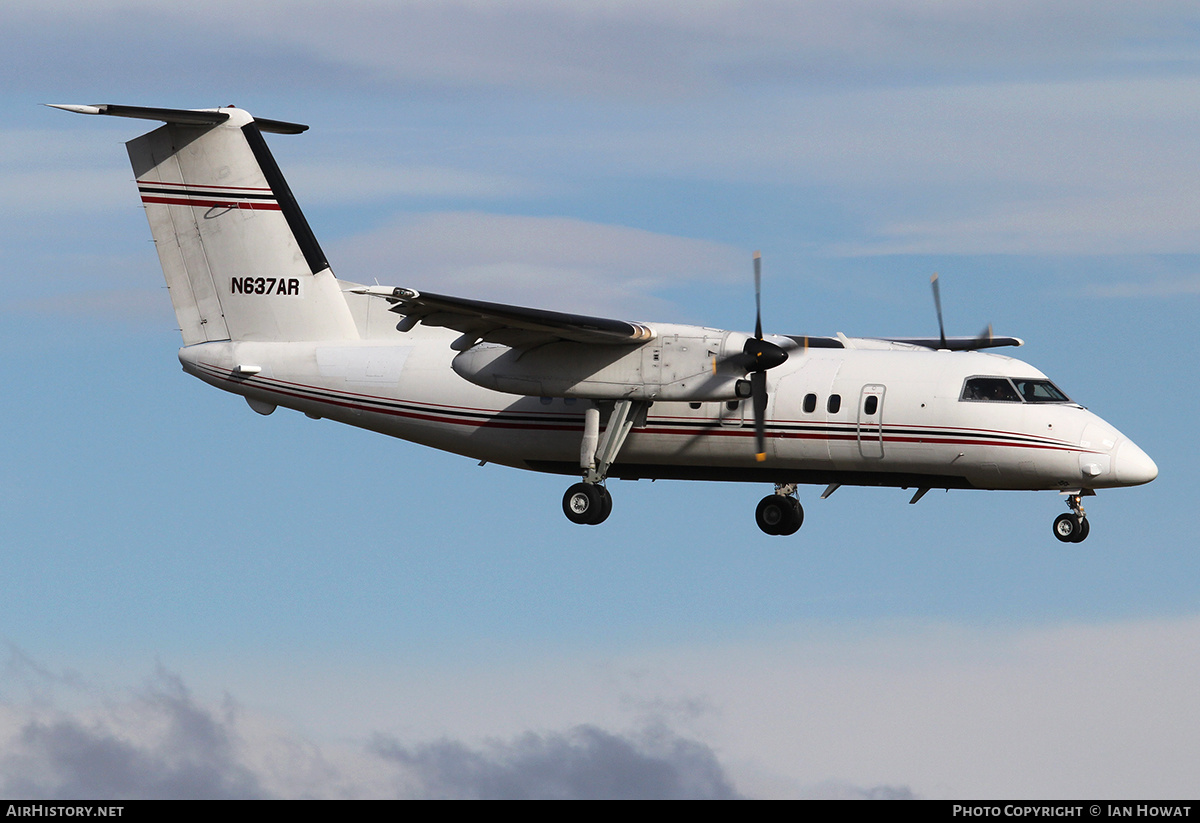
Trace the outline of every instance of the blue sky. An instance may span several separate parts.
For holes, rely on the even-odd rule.
[[[566,796],[624,791],[693,796],[1193,796],[1200,749],[1200,617],[1192,510],[1197,439],[1187,426],[1199,395],[1193,346],[1200,281],[1198,16],[1190,4],[1007,3],[1001,13],[966,3],[375,3],[170,6],[114,2],[8,4],[0,37],[0,191],[4,193],[0,501],[7,595],[0,600],[0,793],[45,796],[460,796],[544,790]],[[204,107],[230,104],[313,127],[301,137],[271,136],[272,149],[340,277],[575,311],[745,329],[752,327],[751,251],[764,252],[766,326],[777,333],[934,335],[928,275],[940,272],[949,333],[971,335],[987,324],[1028,341],[1018,354],[1140,444],[1160,465],[1155,483],[1088,499],[1092,535],[1080,546],[1058,544],[1049,528],[1063,504],[1053,494],[934,492],[912,507],[902,491],[802,488],[806,525],[790,540],[767,539],[753,526],[753,505],[768,489],[734,484],[616,483],[614,516],[601,528],[572,527],[559,511],[564,479],[518,473],[282,411],[268,418],[180,373],[175,325],[122,145],[146,124],[65,114],[37,105],[58,102]]]

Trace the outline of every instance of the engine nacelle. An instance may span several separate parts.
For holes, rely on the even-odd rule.
[[[731,356],[741,354],[747,335],[699,327],[655,325],[656,339],[636,346],[604,346],[563,341],[524,350],[483,342],[453,358],[452,369],[467,381],[492,390],[527,396],[588,398],[600,400],[693,401],[730,400],[746,396],[745,368],[728,361]]]

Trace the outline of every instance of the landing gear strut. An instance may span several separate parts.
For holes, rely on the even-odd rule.
[[[1072,494],[1067,496],[1067,504],[1073,512],[1059,515],[1054,521],[1053,530],[1055,537],[1062,542],[1075,543],[1081,543],[1086,539],[1090,531],[1090,527],[1082,503],[1080,494]]]
[[[756,523],[763,532],[769,535],[790,535],[798,531],[803,522],[803,510],[797,496],[797,488],[795,484],[776,484],[776,492],[765,497],[759,502],[755,513]]]

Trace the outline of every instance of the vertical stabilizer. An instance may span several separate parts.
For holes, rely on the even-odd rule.
[[[329,265],[267,147],[261,131],[301,131],[304,127],[273,121],[256,122],[247,112],[234,108],[192,112],[161,109],[103,106],[69,108],[73,111],[166,120],[167,124],[126,144],[185,344],[219,340],[290,341],[358,338],[358,332]]]

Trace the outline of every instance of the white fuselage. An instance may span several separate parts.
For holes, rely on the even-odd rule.
[[[767,460],[756,462],[750,401],[652,402],[644,420],[638,420],[610,471],[609,476],[947,488],[1079,490],[1134,485],[1154,479],[1155,464],[1132,442],[1095,414],[1072,402],[999,402],[962,399],[966,379],[979,376],[1046,379],[1041,372],[1018,360],[990,353],[934,351],[905,345],[842,338],[847,347],[793,350],[786,363],[770,371],[766,432]],[[568,474],[579,473],[586,398],[521,396],[485,389],[452,371],[454,331],[419,327],[377,339],[337,342],[209,342],[182,348],[179,355],[186,371],[219,388],[245,396],[260,413],[283,406],[473,458],[521,468]]]

